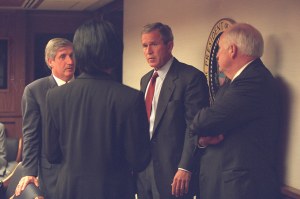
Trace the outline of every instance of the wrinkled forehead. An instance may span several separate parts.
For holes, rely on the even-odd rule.
[[[73,47],[71,46],[66,46],[59,48],[56,53],[56,57],[58,55],[65,54],[69,54],[73,53]]]

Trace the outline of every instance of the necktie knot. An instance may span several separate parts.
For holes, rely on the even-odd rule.
[[[151,83],[155,82],[157,77],[158,77],[158,73],[156,72],[155,71],[151,78]]]

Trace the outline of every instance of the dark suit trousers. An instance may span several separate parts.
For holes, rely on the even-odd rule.
[[[137,191],[138,199],[192,199],[193,197],[189,195],[186,195],[182,197],[176,197],[171,195],[167,196],[162,196],[158,191],[155,180],[154,175],[153,161],[151,161],[145,170],[139,173],[137,179]],[[171,183],[169,188],[171,189]]]
[[[156,184],[154,177],[154,173],[153,162],[151,159],[151,161],[145,170],[139,173],[138,176],[137,181],[138,181],[137,185],[138,191],[138,199],[159,199],[160,197],[157,189]]]

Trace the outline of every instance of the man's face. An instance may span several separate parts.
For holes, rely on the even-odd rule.
[[[228,45],[226,45],[225,41],[223,36],[221,36],[219,42],[219,49],[217,54],[217,58],[219,67],[219,71],[225,73],[228,68],[231,64],[231,59],[230,57]]]
[[[66,47],[60,48],[57,52],[55,57],[54,60],[50,59],[48,61],[52,69],[52,72],[55,76],[64,81],[69,81],[73,76],[75,71],[75,67],[73,53],[73,49],[70,45],[70,47]]]
[[[142,38],[141,38],[143,49],[144,55],[149,65],[154,68],[157,69],[161,68],[171,57],[173,55],[171,54],[173,46],[173,41],[171,41],[166,44],[164,43],[160,34],[158,30],[156,30],[151,32],[142,34]]]

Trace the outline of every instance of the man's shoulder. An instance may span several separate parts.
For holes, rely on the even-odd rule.
[[[173,64],[174,70],[178,72],[179,76],[183,76],[196,77],[204,78],[205,76],[203,72],[197,68],[195,66],[191,65],[181,62],[177,61],[178,62],[174,62],[174,66]]]
[[[27,85],[26,87],[29,88],[36,88],[41,86],[49,82],[51,77],[50,76],[46,76],[48,77],[45,77],[35,80]]]
[[[151,75],[152,77],[153,71],[154,70],[151,70],[149,71],[141,77],[141,81],[143,82],[143,80],[150,79]]]
[[[32,95],[43,96],[47,92],[50,87],[50,76],[48,76],[36,80],[32,82],[25,87],[23,95],[29,95],[29,93],[34,94]],[[54,79],[53,80],[54,82]],[[54,83],[55,85],[55,82]]]
[[[199,69],[192,65],[184,63],[185,62],[181,62],[176,59],[175,59],[173,63],[173,65],[179,69],[180,70],[192,73],[203,73],[203,72],[199,70]]]
[[[126,93],[126,95],[136,96],[137,95],[141,92],[140,91],[136,89],[121,83],[115,82],[114,87],[116,88],[116,92]]]

